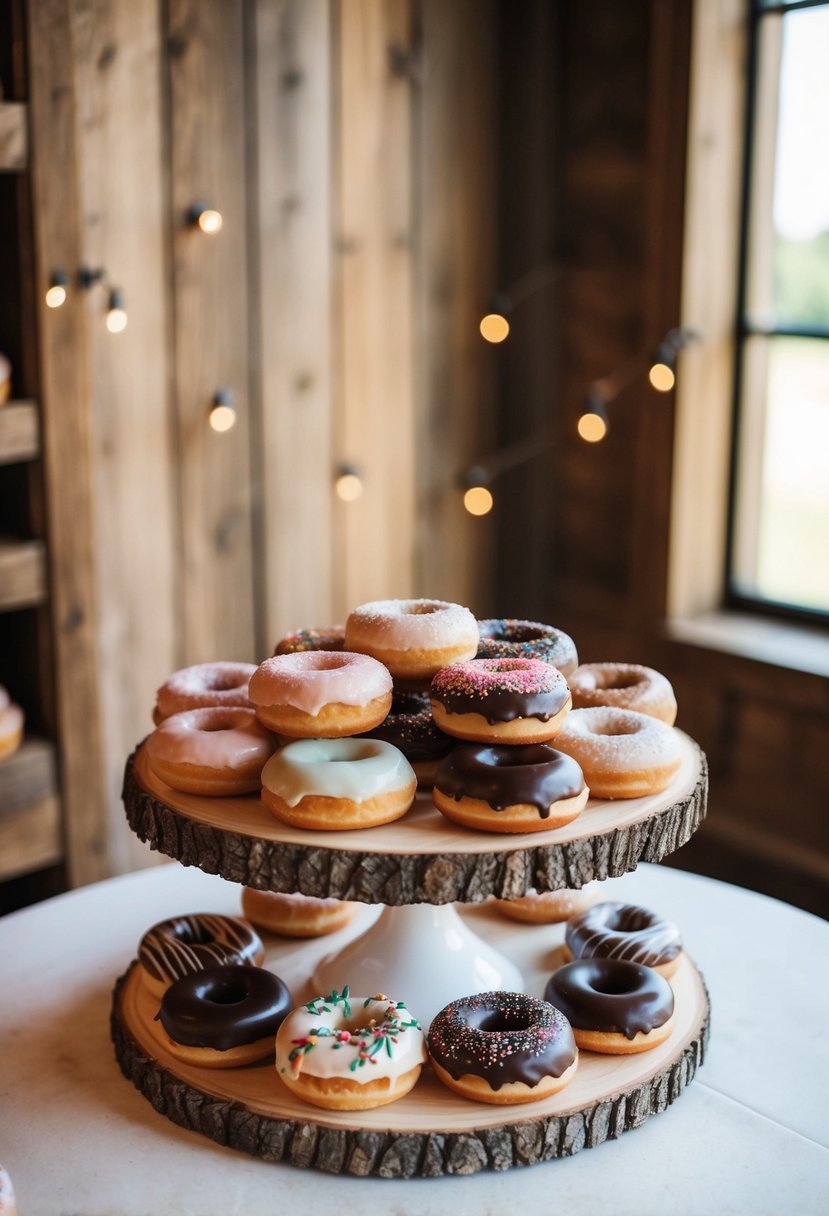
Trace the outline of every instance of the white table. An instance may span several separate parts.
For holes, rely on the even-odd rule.
[[[121,1074],[114,1058],[108,1027],[113,982],[135,955],[138,939],[151,924],[172,914],[205,910],[239,912],[239,890],[223,880],[172,864],[85,888],[0,920],[0,1159],[14,1182],[20,1216],[201,1216],[292,1212],[329,1215],[343,1208],[420,1216],[479,1216],[513,1211],[547,1213],[564,1205],[579,1216],[733,1214],[785,1216],[829,1212],[829,983],[829,924],[782,903],[718,882],[652,865],[603,886],[609,896],[643,904],[679,922],[688,951],[705,975],[712,1002],[711,1044],[705,1065],[671,1108],[615,1142],[543,1165],[470,1177],[404,1181],[337,1177],[258,1161],[176,1127],[158,1114]],[[517,926],[480,907],[467,913],[474,927],[506,950]],[[358,924],[335,940],[360,932]]]

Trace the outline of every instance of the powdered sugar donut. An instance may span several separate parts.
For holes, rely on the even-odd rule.
[[[196,708],[219,706],[225,707],[234,706],[250,707],[248,696],[248,683],[256,668],[256,664],[237,662],[218,661],[191,666],[173,673],[158,690],[156,704],[153,716],[156,724],[173,714]]]
[[[571,706],[571,699],[567,682],[556,668],[540,660],[517,659],[477,659],[444,667],[433,677],[430,692],[433,717],[438,727],[454,737],[470,741],[523,744],[547,742],[557,734]]]
[[[479,639],[478,626],[473,614],[463,606],[438,600],[416,599],[372,601],[355,609],[346,621],[346,645],[350,649],[370,654],[385,664],[394,677],[409,680],[431,678],[442,666],[474,657]]]
[[[353,918],[359,906],[356,902],[306,896],[296,893],[280,893],[244,887],[242,894],[242,909],[244,916],[259,928],[285,936],[297,938],[308,938],[326,935],[345,927]]]
[[[555,740],[556,748],[574,758],[581,767],[592,795],[598,798],[632,798],[660,792],[669,785],[681,762],[681,749],[678,735],[673,728],[653,717],[610,707],[572,709]]]
[[[341,993],[336,990],[327,996],[317,998],[291,1012],[279,1028],[276,1039],[276,1068],[285,1085],[311,1104],[328,1109],[353,1110],[368,1109],[393,1102],[409,1091],[418,1079],[427,1055],[422,1027],[409,1013],[404,1003],[380,994],[368,997],[352,997],[347,985]]]
[[[538,659],[551,664],[567,676],[577,667],[578,661],[576,647],[571,637],[562,631],[539,622],[511,619],[483,619],[479,623],[480,640],[476,658],[527,658]]]
[[[292,738],[336,738],[370,730],[386,718],[392,703],[392,678],[382,663],[367,655],[351,652],[308,651],[281,655],[265,660],[250,679],[249,694],[260,721],[270,729]]]
[[[259,788],[261,770],[275,748],[275,739],[258,721],[253,710],[239,707],[197,709],[173,715],[163,720],[143,746],[152,771],[173,789],[201,795],[222,796],[249,793]]]
[[[673,725],[676,719],[677,705],[672,686],[665,676],[651,668],[635,664],[615,663],[592,663],[579,666],[569,679],[574,708],[610,706],[646,714]]]
[[[417,781],[411,766],[398,749],[381,740],[362,738],[306,739],[289,743],[269,760],[262,773],[262,802],[277,818],[294,826],[319,830],[337,830],[368,827],[393,821],[407,812],[415,797]]]

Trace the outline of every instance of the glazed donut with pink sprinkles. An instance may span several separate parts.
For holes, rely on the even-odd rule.
[[[454,737],[470,741],[521,745],[547,742],[558,733],[571,707],[571,698],[567,681],[558,669],[540,660],[518,659],[477,659],[443,668],[433,679],[430,691],[433,718],[438,727]]]

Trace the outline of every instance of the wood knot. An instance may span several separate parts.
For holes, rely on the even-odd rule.
[[[106,71],[112,64],[117,56],[117,47],[112,43],[107,43],[102,49],[97,60],[97,66],[100,71]]]

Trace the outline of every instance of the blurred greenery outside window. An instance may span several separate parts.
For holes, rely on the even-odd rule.
[[[740,276],[734,442],[728,564],[728,597],[734,605],[772,607],[803,616],[829,618],[829,0],[776,3],[771,0],[752,0],[750,8],[749,96]]]

